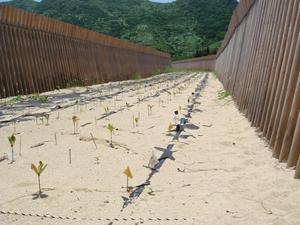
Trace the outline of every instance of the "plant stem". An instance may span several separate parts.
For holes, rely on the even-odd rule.
[[[111,147],[112,145],[112,131],[111,133]]]
[[[40,198],[41,192],[42,194],[41,189],[40,180],[40,176],[38,176],[38,180],[39,192],[38,194]]]
[[[12,162],[14,162],[14,150],[12,146]]]

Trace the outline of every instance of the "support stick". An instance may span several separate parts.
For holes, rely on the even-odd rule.
[[[13,122],[14,126],[14,134],[16,134],[16,121]]]
[[[135,126],[135,119],[133,114],[133,129]]]
[[[71,149],[69,149],[69,164],[71,164],[72,163],[71,158]]]
[[[57,133],[55,131],[54,135],[55,141],[55,145],[57,145]]]
[[[20,146],[19,151],[19,156],[20,156],[23,154],[21,153],[22,149],[22,135],[20,135],[20,143],[19,148]]]
[[[90,133],[92,140],[97,150],[97,146],[94,138],[92,133]]]

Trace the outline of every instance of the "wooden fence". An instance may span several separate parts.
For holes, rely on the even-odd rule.
[[[287,167],[296,168],[295,178],[300,178],[300,76],[300,0],[242,0],[234,12],[223,43],[216,56],[215,71],[226,90],[230,92],[239,108],[251,122],[251,124],[257,128],[267,140],[272,148],[273,156],[281,162],[287,162]]]
[[[280,162],[287,162],[288,167],[297,167],[295,178],[300,178],[300,116],[299,112],[300,108],[300,23],[300,0],[253,0],[249,1],[243,0],[235,13],[236,21],[236,25],[228,39],[224,43],[223,49],[220,50],[215,69],[221,80],[225,88],[231,93],[240,109],[249,119],[253,125],[259,129],[269,142],[273,150],[273,156],[279,159]]]
[[[166,67],[170,65],[170,55],[156,50],[140,46],[118,39],[91,31],[69,24],[64,23],[45,17],[26,12],[22,10],[2,5],[0,7],[0,98],[22,94],[38,93],[65,87],[69,85],[80,84],[89,85],[104,82],[129,79],[138,74],[144,77],[152,74],[159,69]]]
[[[172,67],[178,69],[200,69],[202,70],[213,71],[215,67],[216,56],[215,55],[211,55],[209,56],[208,56],[196,58],[186,60],[182,60],[176,61],[172,63]]]

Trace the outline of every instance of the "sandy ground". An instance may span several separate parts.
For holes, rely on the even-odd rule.
[[[0,157],[7,153],[9,159],[0,162],[0,224],[59,224],[212,224],[271,225],[300,224],[300,181],[293,179],[293,172],[273,159],[266,144],[238,111],[234,103],[230,98],[218,100],[217,95],[223,86],[210,73],[205,86],[200,92],[199,85],[205,78],[205,73],[174,73],[137,81],[119,82],[85,88],[75,88],[46,93],[49,97],[49,103],[39,104],[33,101],[28,101],[12,104],[7,100],[0,102]],[[192,112],[187,125],[177,140],[175,131],[168,132],[168,124],[174,121],[174,112],[181,107],[180,117],[184,117],[190,107]],[[37,191],[37,177],[30,168],[31,162],[36,164],[41,160],[49,165],[40,178],[45,198],[34,199],[34,195]],[[16,163],[10,163],[11,152],[7,137],[15,131],[17,140],[14,148],[16,155]],[[128,181],[133,188],[131,194],[126,192],[126,178],[122,171],[129,165],[134,177]],[[152,171],[145,167],[153,153],[158,158],[157,171]],[[113,147],[109,146],[110,135],[106,127],[109,122],[118,128],[113,135]],[[78,133],[74,135],[72,118],[75,114],[79,119]],[[44,112],[50,114],[49,126],[39,118]],[[138,127],[133,127],[133,117],[139,117]],[[152,112],[148,116],[148,105],[153,105]],[[72,162],[69,164],[69,148],[72,154]],[[96,148],[91,137],[91,132],[95,139]],[[136,188],[147,181],[146,185]],[[57,111],[57,105],[63,107]],[[105,113],[105,106],[110,109]],[[13,119],[18,122],[7,122]],[[55,141],[55,133],[57,138],[57,145]]]

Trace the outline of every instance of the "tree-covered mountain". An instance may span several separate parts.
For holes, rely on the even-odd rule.
[[[44,0],[39,3],[29,0],[14,0],[8,4],[43,15],[47,16],[116,37],[128,40],[142,45],[152,47],[171,54],[173,59],[179,59],[186,58],[201,54],[209,48],[211,52],[217,48],[224,37],[233,10],[237,3],[237,0],[178,0],[175,2],[166,4],[154,3],[147,0]]]

